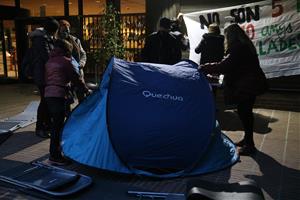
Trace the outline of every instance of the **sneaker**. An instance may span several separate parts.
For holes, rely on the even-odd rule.
[[[255,154],[256,150],[255,146],[253,145],[244,145],[238,149],[238,152],[240,156],[250,156],[254,154]]]
[[[51,165],[56,166],[65,166],[71,164],[71,161],[63,157],[57,158],[51,157],[51,155],[48,159],[48,163]]]
[[[36,130],[35,133],[36,136],[43,138],[50,138],[50,134],[49,134],[44,130]]]

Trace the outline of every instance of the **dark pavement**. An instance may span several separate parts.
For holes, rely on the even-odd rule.
[[[255,110],[255,142],[258,151],[255,156],[249,157],[241,157],[241,161],[229,168],[217,172],[199,176],[186,178],[166,179],[152,179],[141,177],[118,174],[91,168],[77,164],[73,164],[67,168],[89,175],[93,178],[94,184],[89,188],[76,195],[68,199],[94,199],[117,200],[137,199],[139,198],[127,197],[126,190],[137,188],[141,190],[148,191],[181,193],[185,192],[187,181],[199,179],[222,183],[229,183],[246,180],[255,180],[262,189],[266,199],[283,200],[300,200],[300,104],[300,94],[294,93],[281,93],[271,92],[258,98]],[[16,167],[25,163],[29,163],[35,160],[44,160],[48,157],[49,139],[43,139],[34,135],[35,124],[15,131],[4,143],[0,144],[0,172]],[[34,87],[29,84],[11,84],[9,85],[0,85],[0,119],[15,115],[23,111],[30,101],[39,100],[38,95],[34,94]],[[224,110],[221,98],[218,98],[218,119],[222,130],[234,141],[239,141],[242,137],[242,126],[234,109]],[[42,197],[36,197],[30,196],[16,190],[0,184],[0,199],[39,199]]]

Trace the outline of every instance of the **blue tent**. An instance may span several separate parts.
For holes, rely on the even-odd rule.
[[[62,145],[63,151],[66,156],[83,164],[102,169],[124,173],[164,177],[171,177],[200,174],[219,170],[234,164],[238,158],[234,143],[219,130],[215,120],[215,109],[210,87],[204,75],[197,71],[197,65],[191,61],[183,61],[173,65],[166,65],[147,63],[137,63],[124,61],[113,57],[104,74],[99,88],[75,109],[65,124],[62,136]],[[163,170],[171,172],[166,174],[156,174],[155,170]]]

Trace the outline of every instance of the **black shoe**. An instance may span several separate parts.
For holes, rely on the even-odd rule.
[[[248,141],[247,141],[244,139],[240,140],[240,141],[235,143],[236,146],[241,147],[245,145],[250,146],[255,146],[254,143],[253,139]]]
[[[245,145],[245,140],[243,139],[241,140],[240,141],[235,143],[236,146],[241,147]]]
[[[50,134],[44,130],[36,130],[35,133],[36,136],[43,138],[50,138]]]
[[[71,161],[63,157],[55,158],[50,156],[48,160],[48,162],[50,165],[57,166],[65,166],[71,164]]]
[[[238,149],[238,152],[240,156],[250,156],[254,154],[255,154],[256,150],[255,146],[253,145],[244,145]]]

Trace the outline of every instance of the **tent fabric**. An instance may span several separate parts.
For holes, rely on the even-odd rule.
[[[77,162],[102,169],[124,173],[163,177],[173,177],[200,174],[219,170],[234,164],[238,158],[235,147],[231,140],[222,134],[215,121],[215,109],[210,87],[203,74],[197,72],[197,65],[190,61],[183,61],[173,65],[163,65],[159,64],[127,62],[113,57],[104,74],[99,88],[75,109],[65,124],[62,135],[62,146],[64,154]],[[165,174],[156,174],[145,169],[172,169],[176,172]]]

